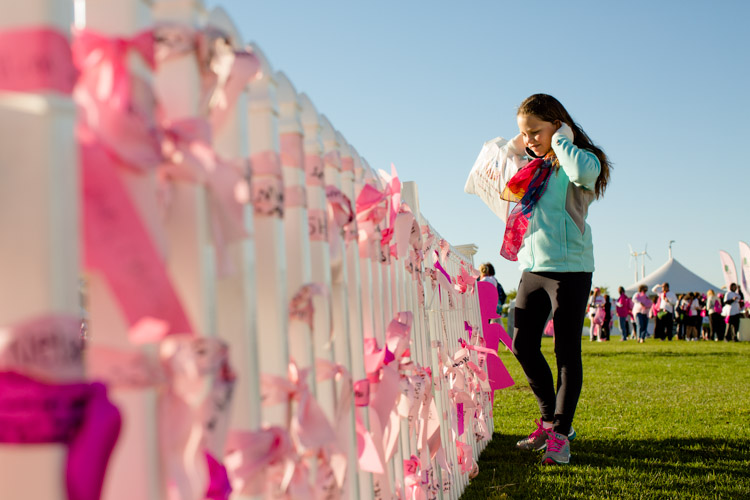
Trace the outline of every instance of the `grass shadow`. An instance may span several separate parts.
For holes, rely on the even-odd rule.
[[[515,449],[515,442],[526,436],[495,433],[479,460],[480,474],[468,486],[462,498],[466,499],[521,498],[750,498],[750,438],[743,436],[730,436],[726,438],[666,438],[662,440],[636,440],[614,437],[610,439],[594,439],[580,438],[573,441],[571,462],[568,466],[548,467],[540,465],[541,454]]]

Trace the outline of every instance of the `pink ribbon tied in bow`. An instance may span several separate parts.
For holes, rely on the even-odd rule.
[[[130,88],[131,80],[128,64],[128,54],[132,51],[138,53],[151,69],[155,68],[154,47],[154,36],[152,31],[143,31],[130,38],[119,38],[106,36],[87,29],[82,30],[73,29],[73,37],[72,50],[74,62],[78,68],[97,69],[83,72],[79,84],[91,90],[96,100],[109,102],[113,108],[123,110],[131,104],[131,92]]]
[[[290,426],[290,433],[295,444],[300,450],[318,450],[336,439],[334,431],[320,406],[310,392],[307,380],[309,369],[299,369],[294,361],[289,363],[288,378],[265,374],[261,374],[261,397],[263,406],[271,406],[282,403],[295,405]]]
[[[217,156],[210,145],[211,139],[210,125],[203,119],[187,119],[166,124],[162,149],[167,160],[161,167],[161,174],[166,178],[191,182],[205,185],[207,189],[211,219],[211,231],[216,250],[219,271],[223,275],[227,275],[234,271],[226,253],[226,246],[231,242],[238,241],[246,236],[242,220],[242,206],[236,195],[238,188],[244,181],[242,165],[234,165],[226,162]]]
[[[294,491],[310,495],[307,476],[287,430],[280,427],[269,427],[256,431],[233,431],[228,435],[225,461],[232,488],[238,494],[250,496],[263,494]],[[279,478],[279,469],[283,470]]]

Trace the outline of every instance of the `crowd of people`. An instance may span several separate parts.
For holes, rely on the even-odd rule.
[[[636,293],[630,298],[623,287],[619,287],[617,299],[613,301],[608,294],[604,293],[597,287],[590,292],[587,311],[591,323],[590,334],[590,341],[608,341],[616,319],[621,333],[621,340],[636,339],[641,344],[651,335],[648,322],[653,321],[653,338],[661,340],[672,340],[675,336],[681,340],[695,341],[700,340],[729,341],[739,341],[739,328],[741,315],[750,316],[750,302],[746,302],[736,283],[732,283],[725,294],[709,290],[704,294],[697,292],[676,294],[670,290],[669,283],[665,283],[654,285],[650,294],[647,285],[641,285]]]

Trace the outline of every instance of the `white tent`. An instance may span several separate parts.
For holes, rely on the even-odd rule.
[[[654,285],[668,282],[670,286],[670,290],[676,293],[700,292],[704,293],[711,288],[717,292],[722,288],[708,282],[692,272],[680,263],[675,258],[670,258],[665,264],[644,278],[626,288],[626,293],[630,295],[634,294],[638,289],[639,285],[646,284],[649,289],[649,294]]]

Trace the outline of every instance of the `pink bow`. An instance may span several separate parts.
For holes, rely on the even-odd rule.
[[[167,382],[166,390],[160,403],[159,420],[166,472],[168,477],[168,487],[182,498],[198,498],[213,488],[221,489],[222,470],[205,458],[207,453],[218,459],[223,458],[225,441],[228,431],[230,404],[235,377],[228,363],[228,352],[226,344],[215,338],[169,336],[160,344],[160,358]]]
[[[323,411],[310,392],[307,382],[308,369],[300,370],[294,362],[290,362],[287,378],[265,374],[261,374],[261,397],[263,406],[270,406],[282,403],[288,404],[295,403],[295,409],[290,427],[290,433],[298,448],[302,450],[317,450],[335,440],[335,434]]]
[[[268,427],[255,432],[239,431],[232,431],[228,436],[225,462],[232,487],[238,494],[250,496],[262,494],[271,489],[269,484],[273,478],[274,469],[282,468],[291,473],[282,476],[289,479],[277,481],[281,490],[286,491],[294,478],[300,479],[300,473],[296,473],[297,465],[299,460],[287,430],[280,427]],[[302,483],[307,483],[306,478],[302,478]]]
[[[127,58],[131,51],[138,53],[141,57],[152,69],[155,65],[154,52],[154,36],[152,31],[144,31],[130,38],[115,38],[102,35],[91,30],[82,30],[74,29],[72,49],[73,57],[76,66],[80,68],[89,68],[98,67],[97,71],[88,71],[82,75],[81,84],[89,89],[96,100],[109,102],[112,107],[121,110],[126,108],[130,103],[131,97],[130,82],[131,78]]]
[[[211,229],[221,275],[226,275],[232,272],[231,262],[226,254],[226,245],[231,242],[240,240],[246,236],[242,221],[242,207],[235,195],[237,188],[243,181],[243,172],[240,166],[235,166],[221,160],[210,146],[210,125],[204,119],[187,119],[168,124],[164,132],[165,139],[162,148],[168,161],[161,166],[162,175],[168,178],[203,184],[207,186],[211,220]]]

